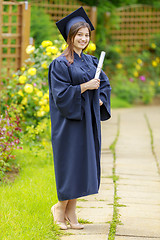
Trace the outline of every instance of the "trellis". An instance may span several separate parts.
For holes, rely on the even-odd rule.
[[[42,8],[49,14],[50,14],[52,20],[55,22],[61,19],[69,14],[74,11],[81,6],[84,8],[91,21],[95,28],[96,28],[97,20],[97,8],[84,5],[84,4],[79,1],[73,0],[30,0],[31,4]],[[93,31],[92,34],[92,40],[95,41],[95,31]]]
[[[0,1],[0,79],[6,78],[8,76],[14,71],[20,68],[24,62],[24,61],[27,57],[27,55],[25,51],[26,48],[29,43],[30,27],[30,5],[24,2],[10,2]]]
[[[116,13],[119,17],[120,18],[119,25],[119,29],[115,29],[114,27],[110,28],[112,41],[113,40],[114,40],[116,44],[124,47],[124,51],[127,52],[131,52],[135,46],[139,46],[140,51],[141,50],[147,48],[150,41],[156,33],[160,33],[160,9],[155,8],[150,6],[142,5],[134,5],[132,6],[124,7],[117,9]]]

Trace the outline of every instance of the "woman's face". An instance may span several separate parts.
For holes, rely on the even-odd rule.
[[[89,32],[88,28],[86,27],[82,28],[80,28],[77,33],[74,39],[73,43],[74,49],[78,51],[82,51],[88,44],[90,39]]]

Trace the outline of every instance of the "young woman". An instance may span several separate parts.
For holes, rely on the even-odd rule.
[[[58,22],[57,25],[68,45],[67,48],[61,56],[53,60],[49,68],[49,85],[50,107],[53,152],[57,191],[59,201],[51,209],[54,217],[54,221],[59,225],[61,229],[67,229],[66,221],[70,224],[71,228],[82,229],[84,226],[78,223],[76,215],[76,206],[77,198],[98,193],[100,182],[100,160],[101,138],[101,130],[100,121],[110,119],[110,93],[111,89],[108,78],[102,70],[99,80],[94,78],[98,61],[95,57],[83,53],[89,43],[91,34],[91,29],[94,29],[90,21],[82,7]]]

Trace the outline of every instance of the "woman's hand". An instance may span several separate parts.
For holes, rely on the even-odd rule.
[[[93,79],[91,80],[86,83],[87,85],[88,90],[91,90],[98,89],[100,85],[100,79]]]
[[[100,79],[93,79],[89,81],[80,85],[81,87],[81,93],[85,92],[87,90],[91,90],[98,89],[100,85]]]
[[[103,104],[102,100],[100,98],[99,100],[99,105],[102,106]]]

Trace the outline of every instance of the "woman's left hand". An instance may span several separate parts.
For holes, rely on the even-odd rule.
[[[104,103],[100,100],[102,99],[99,99],[99,105],[102,106],[103,104]]]

